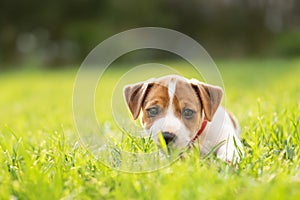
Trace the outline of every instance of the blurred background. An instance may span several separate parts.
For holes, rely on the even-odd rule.
[[[187,1],[181,0],[153,0],[149,1],[133,0],[68,0],[64,1],[58,0],[47,1],[33,0],[0,0],[0,68],[5,69],[39,67],[44,68],[78,67],[89,52],[102,41],[115,34],[133,28],[149,26],[163,27],[173,29],[188,35],[200,43],[209,53],[214,58],[274,57],[287,58],[300,56],[300,1],[296,0],[191,0]],[[155,53],[150,51],[146,54],[154,57],[167,58],[169,55]],[[145,56],[140,53],[135,55],[135,59],[141,59]]]

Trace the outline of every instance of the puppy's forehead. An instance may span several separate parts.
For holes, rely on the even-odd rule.
[[[169,101],[165,105],[165,106],[169,104],[169,102],[171,103],[174,98],[178,98],[180,99],[184,98],[189,95],[192,90],[193,90],[188,80],[182,77],[175,75],[168,75],[170,76],[166,76],[151,80],[150,83],[152,83],[152,86],[148,92],[148,93],[145,100],[146,105],[148,103],[152,104],[153,102],[160,101]]]
[[[153,84],[148,100],[153,98],[156,99],[160,99],[165,101],[169,101],[172,105],[173,101],[173,100],[178,101],[182,104],[189,104],[196,101],[197,103],[197,96],[189,80],[179,76],[175,75],[170,75],[172,76],[167,76],[156,79],[152,82]]]
[[[168,94],[170,97],[175,95],[177,96],[177,95],[181,96],[180,94],[186,95],[186,93],[191,92],[193,92],[193,89],[191,85],[189,80],[183,77],[175,75],[169,75],[171,76],[167,76],[156,79],[154,83],[160,85],[164,87],[168,90]]]

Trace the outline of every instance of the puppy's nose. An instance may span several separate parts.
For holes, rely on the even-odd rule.
[[[175,140],[176,139],[176,135],[172,133],[168,132],[162,132],[163,137],[167,145],[171,142]]]

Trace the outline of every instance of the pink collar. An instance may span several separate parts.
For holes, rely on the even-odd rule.
[[[195,140],[197,140],[200,135],[202,134],[207,124],[208,121],[205,116],[204,119],[202,123],[201,127],[195,136],[191,141],[192,144]]]

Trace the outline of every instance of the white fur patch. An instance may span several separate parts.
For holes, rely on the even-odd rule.
[[[173,78],[173,81],[171,78],[171,80],[168,84],[168,94],[170,99],[169,104],[170,105],[172,104],[175,93],[176,87],[176,82]]]
[[[175,134],[178,138],[174,141],[174,145],[178,147],[185,147],[187,146],[190,140],[189,135],[189,131],[181,120],[177,118],[174,112],[174,108],[173,101],[175,95],[176,85],[176,79],[175,81],[174,79],[169,82],[168,86],[169,106],[168,105],[166,116],[155,121],[148,132],[152,133],[153,140],[159,142],[158,135],[159,132],[169,132]]]

